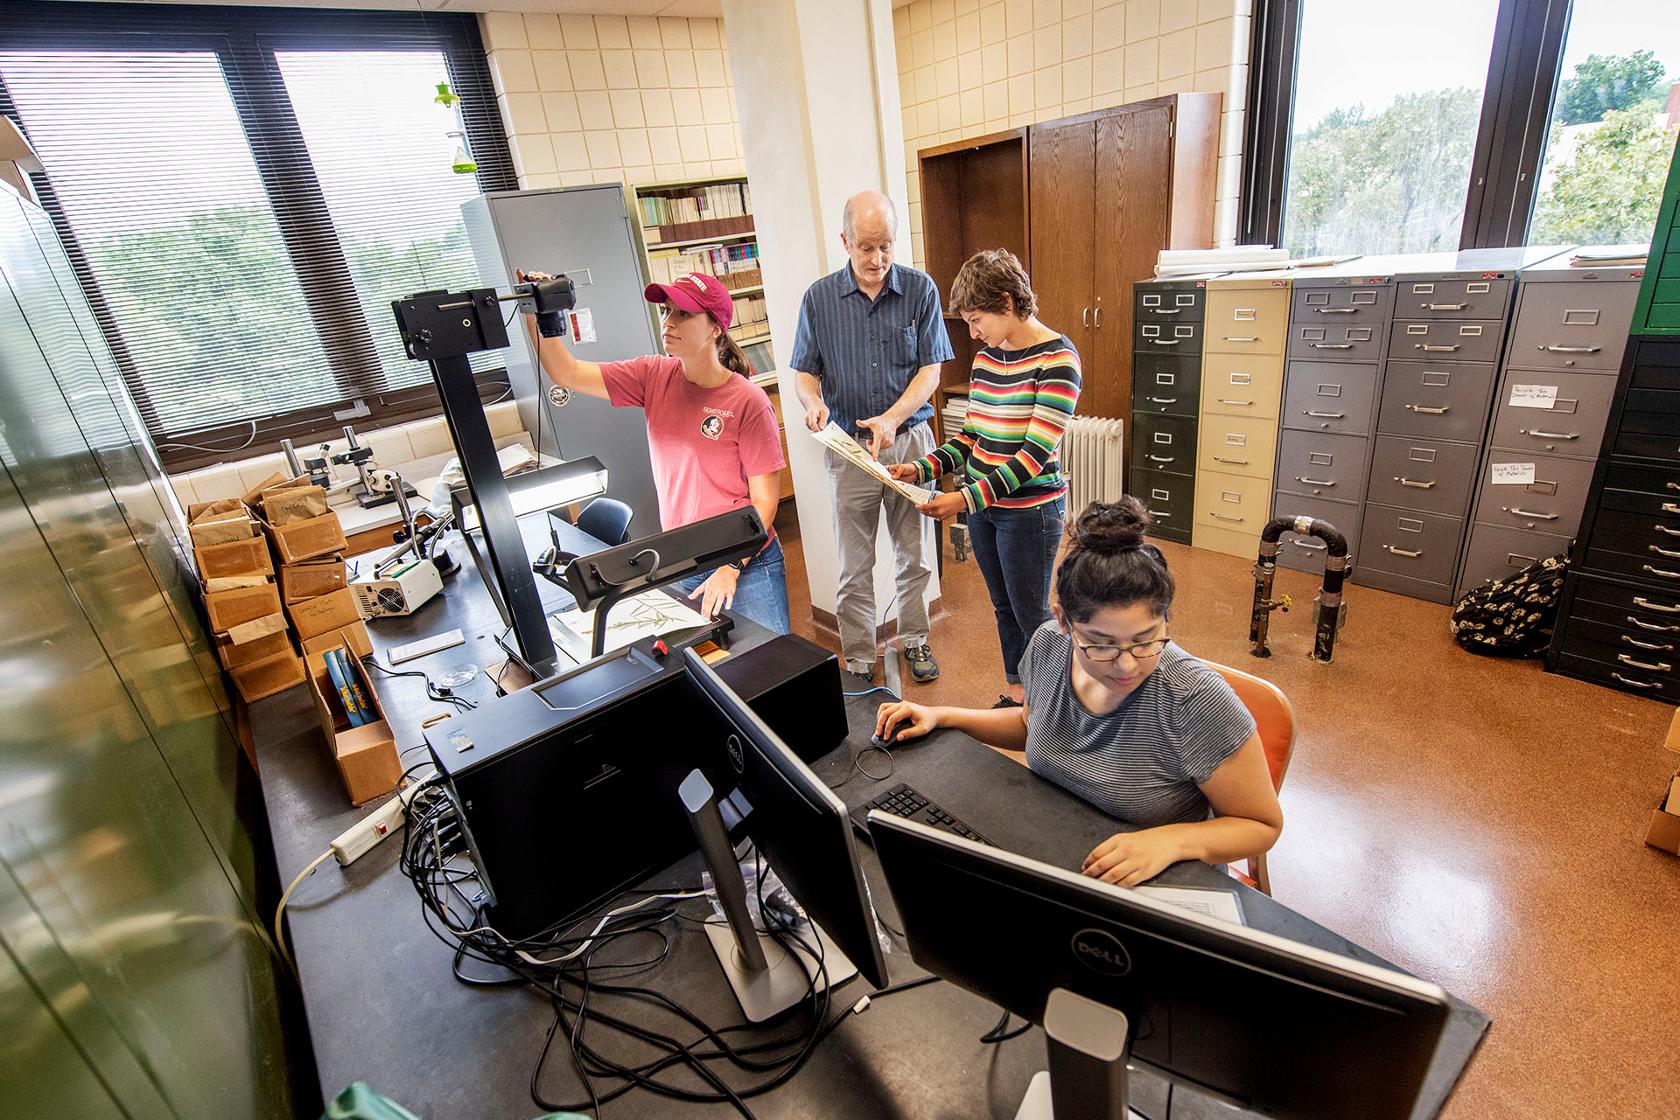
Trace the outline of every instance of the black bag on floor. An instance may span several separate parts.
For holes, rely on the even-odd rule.
[[[1566,554],[1539,560],[1505,579],[1471,590],[1454,606],[1449,627],[1458,644],[1469,651],[1493,656],[1528,657],[1543,653],[1549,645],[1558,612],[1568,558]]]

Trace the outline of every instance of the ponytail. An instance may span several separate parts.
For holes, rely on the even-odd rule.
[[[720,363],[727,369],[746,378],[751,378],[756,371],[740,347],[726,329],[722,330],[718,339],[718,356]]]
[[[1113,503],[1093,502],[1081,513],[1070,531],[1070,545],[1056,573],[1057,600],[1068,620],[1083,623],[1104,607],[1125,607],[1142,602],[1157,616],[1165,617],[1170,610],[1175,587],[1161,552],[1143,538],[1153,521],[1139,499],[1128,495]]]

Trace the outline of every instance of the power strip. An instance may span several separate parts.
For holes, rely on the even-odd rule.
[[[415,782],[359,822],[343,832],[331,842],[330,849],[338,864],[347,867],[376,846],[390,834],[401,829],[406,806],[424,783]]]

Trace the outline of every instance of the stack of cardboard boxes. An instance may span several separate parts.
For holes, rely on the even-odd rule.
[[[204,601],[219,660],[228,671],[239,694],[249,702],[303,683],[303,666],[292,643],[277,586],[267,541],[245,504],[236,498],[192,505],[188,510],[190,539],[204,591]]]
[[[1676,774],[1671,780],[1665,793],[1653,815],[1646,839],[1647,844],[1680,856],[1680,774]],[[1669,751],[1680,753],[1680,710],[1676,710],[1664,745]]]

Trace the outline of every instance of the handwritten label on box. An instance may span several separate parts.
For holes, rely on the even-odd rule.
[[[1552,409],[1558,396],[1558,387],[1554,385],[1512,384],[1508,405],[1514,408]]]
[[[1535,482],[1536,474],[1536,464],[1532,462],[1495,462],[1490,464],[1490,483],[1494,485],[1528,485]]]

